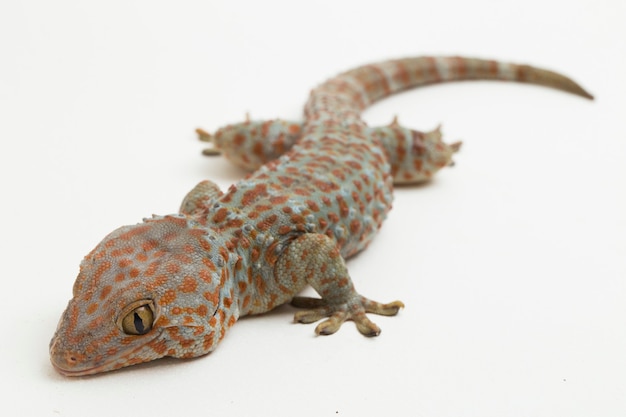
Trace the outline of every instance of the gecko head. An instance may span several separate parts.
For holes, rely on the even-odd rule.
[[[226,317],[232,302],[232,293],[224,284],[228,275],[219,245],[212,243],[205,231],[191,225],[189,220],[181,216],[154,217],[134,226],[124,226],[111,233],[83,259],[73,290],[73,296],[61,318],[55,334],[50,344],[51,362],[60,373],[67,376],[78,376],[94,374],[152,360],[166,356],[181,357],[194,357],[211,352],[224,334],[226,322],[236,320],[236,314]]]

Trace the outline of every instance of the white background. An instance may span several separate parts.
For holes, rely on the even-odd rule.
[[[626,416],[626,167],[626,29],[626,5],[622,0],[322,1],[102,1],[35,1],[3,1],[0,5],[0,175],[1,184],[0,397],[4,415],[55,416],[282,416]],[[485,82],[450,84],[405,93],[375,105],[363,115],[370,124],[388,123],[395,113],[406,126],[429,130],[442,121],[447,139],[466,141],[456,164],[426,186],[397,189],[394,209],[373,245],[349,264],[357,288],[365,295],[384,302],[402,298],[407,307],[395,318],[374,318],[384,332],[376,339],[363,338],[349,322],[333,337],[314,337],[313,326],[290,323],[294,309],[286,305],[271,314],[240,320],[213,354],[191,361],[165,360],[95,377],[74,379],[60,377],[49,364],[48,343],[71,292],[80,259],[110,230],[149,215],[174,212],[185,193],[203,178],[212,178],[225,188],[244,174],[220,159],[203,158],[193,132],[198,125],[210,130],[242,119],[248,110],[254,118],[298,118],[310,88],[336,73],[372,61],[422,54],[459,54],[536,64],[571,75],[598,97],[594,102],[539,87]]]

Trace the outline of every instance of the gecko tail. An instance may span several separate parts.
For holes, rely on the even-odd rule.
[[[343,114],[344,118],[361,111],[373,103],[395,93],[427,85],[450,82],[480,80],[493,80],[540,85],[570,93],[589,99],[593,99],[593,95],[567,76],[556,72],[528,65],[503,62],[491,60],[453,56],[441,56],[437,57],[424,56],[412,58],[398,59],[367,65],[345,72],[314,89],[304,114],[315,114],[321,109]],[[341,94],[341,100],[329,101],[328,96]]]
[[[517,65],[515,81],[545,86],[577,95],[588,99],[593,100],[594,96],[577,83],[570,78],[556,72],[526,65]]]

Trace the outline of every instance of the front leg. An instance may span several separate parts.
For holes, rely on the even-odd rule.
[[[179,210],[180,213],[190,215],[200,215],[208,211],[218,198],[220,198],[223,194],[218,185],[209,180],[204,180],[197,184],[184,198]]]
[[[393,316],[405,305],[400,301],[384,304],[367,299],[356,292],[336,242],[324,234],[304,234],[293,241],[281,255],[276,264],[275,269],[276,278],[281,282],[288,283],[295,286],[301,286],[306,283],[312,286],[320,295],[321,299],[295,297],[292,301],[292,305],[306,309],[295,314],[294,319],[301,323],[310,323],[329,317],[315,328],[316,334],[327,335],[335,333],[346,320],[354,321],[359,331],[366,336],[376,336],[380,334],[381,329],[367,318],[366,313]]]
[[[203,154],[210,156],[218,155],[223,153],[226,158],[235,165],[248,171],[254,171],[264,164],[279,157],[292,148],[300,137],[302,126],[301,122],[288,121],[279,119],[260,121],[252,121],[248,119],[244,122],[229,125],[221,128],[212,135],[201,129],[196,130],[201,141],[212,143],[213,147],[204,150]]]

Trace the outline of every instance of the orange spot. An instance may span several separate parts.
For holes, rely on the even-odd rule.
[[[284,176],[280,176],[276,179],[285,187],[290,187],[295,181],[296,180],[292,177]]]
[[[105,319],[101,316],[97,316],[89,325],[89,329],[91,329],[93,330],[98,328],[101,327],[104,320]]]
[[[244,310],[247,308],[250,302],[250,296],[248,295],[244,298],[242,306]]]
[[[242,257],[239,257],[236,262],[234,268],[236,269],[234,270],[240,271],[243,267]]]
[[[169,319],[164,316],[160,316],[156,323],[156,326],[163,327],[164,327],[168,326],[170,322]]]
[[[336,199],[339,205],[340,209],[340,213],[342,217],[346,217],[349,213],[349,208],[346,202],[342,196],[337,196]]]
[[[243,225],[243,221],[240,219],[233,219],[229,221],[228,221],[226,225],[226,227],[231,228],[237,228],[242,226]]]
[[[196,291],[197,287],[197,282],[193,277],[189,276],[185,276],[182,283],[179,288],[182,292],[187,293],[191,293]]]
[[[161,297],[160,302],[162,305],[166,305],[171,303],[175,300],[177,295],[175,291],[171,289],[165,291],[164,295]]]
[[[285,203],[290,198],[286,195],[281,195],[283,196],[274,196],[269,198],[270,203],[274,205],[279,205]]]
[[[198,315],[202,317],[208,315],[208,308],[204,305],[200,305],[196,310]]]
[[[338,189],[339,187],[338,185],[332,182],[326,182],[318,180],[315,180],[311,183],[317,188],[321,191],[325,193],[327,193]]]
[[[202,261],[203,263],[209,270],[214,271],[217,269],[214,263],[208,258],[203,258]]]
[[[146,252],[148,252],[154,249],[158,246],[158,242],[154,240],[150,240],[145,242],[142,244],[142,249]]]
[[[222,258],[224,261],[228,261],[229,257],[229,255],[226,249],[222,247],[219,248],[219,253]]]
[[[215,305],[218,303],[219,299],[219,295],[218,291],[216,291],[213,293],[207,291],[203,293],[203,297],[208,301]]]
[[[103,261],[98,267],[95,272],[94,275],[94,285],[98,285],[97,284],[101,278],[102,275],[111,268],[111,263],[107,261]]]
[[[166,341],[162,339],[160,340],[156,340],[149,343],[149,347],[158,354],[160,355],[164,355],[167,349]]]
[[[262,157],[264,153],[263,150],[263,144],[259,142],[257,142],[253,145],[252,149],[252,153],[257,156]]]
[[[255,211],[259,212],[260,213],[271,210],[274,207],[271,205],[264,204],[260,204],[255,207]]]
[[[299,134],[301,130],[301,126],[296,124],[290,124],[288,128],[288,132],[293,135]]]
[[[156,272],[158,265],[155,261],[148,266],[144,272],[145,275],[148,276],[153,276]]]
[[[188,264],[192,263],[193,260],[191,256],[187,254],[175,254],[173,257],[173,259],[183,264]]]
[[[351,233],[356,234],[360,231],[361,225],[361,223],[357,220],[355,219],[351,221],[350,225],[350,229]]]
[[[222,206],[214,216],[212,220],[216,223],[220,223],[220,222],[224,221],[228,214],[228,210]]]
[[[98,303],[91,303],[86,310],[86,313],[89,315],[93,314],[98,308]]]
[[[233,138],[233,143],[238,146],[242,145],[245,142],[246,138],[244,134],[238,133]]]
[[[200,271],[199,276],[201,280],[207,283],[211,283],[212,281],[212,277],[209,271],[208,271],[204,269]]]
[[[101,292],[100,297],[101,300],[105,299],[111,291],[112,290],[112,286],[110,285],[108,285],[104,287]]]
[[[168,281],[168,277],[164,275],[158,275],[160,276],[156,277],[153,281],[149,282],[146,286],[147,289],[152,291],[153,290],[163,287],[167,282]]]
[[[220,286],[223,286],[227,281],[229,277],[229,270],[227,269],[222,269],[221,273],[220,274]]]
[[[121,344],[125,346],[130,344],[136,339],[132,337],[128,337],[121,340],[120,343]]]
[[[267,230],[275,223],[278,218],[277,215],[273,214],[262,220],[261,222],[257,223],[257,228],[262,231],[266,231]]]
[[[203,346],[203,347],[205,351],[209,351],[211,348],[213,344],[214,332],[212,332],[210,333],[204,337]]]
[[[261,275],[256,275],[255,277],[255,281],[258,292],[258,294],[262,296],[265,295],[266,289],[266,283],[265,281]]]
[[[124,268],[129,266],[132,265],[132,261],[129,259],[125,258],[125,259],[120,260],[118,264],[120,268]]]
[[[318,212],[320,209],[320,208],[316,202],[311,200],[307,200],[306,203],[309,208],[314,212]]]
[[[282,235],[287,234],[292,230],[291,226],[285,225],[280,227],[279,226],[278,233]]]
[[[115,249],[110,252],[111,257],[119,257],[123,255],[129,255],[133,253],[135,251],[132,247],[126,246],[126,247]]]
[[[171,274],[175,274],[180,270],[180,266],[177,264],[173,262],[171,262],[166,265],[166,272],[170,273]]]
[[[205,251],[210,252],[212,248],[211,244],[207,241],[203,239],[200,239],[200,245]]]
[[[241,203],[244,207],[249,205],[256,201],[259,197],[267,195],[267,184],[258,184],[252,189],[244,192]]]
[[[130,240],[137,236],[139,236],[147,232],[150,228],[151,227],[147,225],[143,225],[141,226],[135,227],[119,236],[120,240]]]

